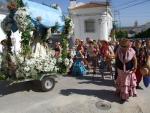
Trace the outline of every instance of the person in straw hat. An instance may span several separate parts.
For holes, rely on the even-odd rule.
[[[137,82],[135,73],[137,66],[137,61],[135,52],[133,48],[131,48],[130,44],[130,40],[126,39],[122,39],[120,42],[120,46],[118,48],[116,52],[116,62],[117,70],[118,74],[116,82],[116,94],[119,95],[122,101],[123,102],[127,101],[130,96],[137,96],[136,87],[136,80]]]
[[[88,67],[92,67],[93,69],[93,74],[96,74],[97,60],[97,56],[98,54],[96,46],[95,46],[93,41],[91,38],[89,41],[89,44],[87,48],[87,55]],[[89,63],[92,63],[92,65],[89,65]]]
[[[112,76],[113,76],[112,69],[112,61],[114,58],[114,53],[113,49],[110,45],[108,41],[104,40],[102,42],[102,47],[100,48],[101,60],[102,61],[100,65],[101,70],[102,69],[106,69],[105,68],[107,69],[108,68]]]
[[[71,74],[74,76],[81,76],[86,75],[87,70],[86,69],[84,65],[83,59],[84,61],[84,57],[83,50],[84,52],[82,45],[81,44],[79,45],[78,46],[76,50],[76,54],[74,62],[72,67]]]

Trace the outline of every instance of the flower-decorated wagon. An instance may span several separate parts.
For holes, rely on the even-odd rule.
[[[55,83],[54,76],[58,73],[65,73],[72,64],[72,60],[67,57],[68,56],[67,49],[68,42],[68,38],[70,34],[71,27],[70,24],[71,20],[68,18],[64,18],[60,8],[57,5],[49,6],[44,5],[27,0],[10,0],[8,7],[10,13],[8,14],[1,24],[3,31],[7,34],[7,38],[0,43],[3,45],[3,52],[1,58],[1,77],[5,80],[21,81],[25,81],[38,80],[40,84],[43,91],[48,91],[54,88]],[[61,33],[61,36],[62,54],[60,58],[54,58],[53,53],[48,46],[47,39],[51,36],[51,32],[53,31],[60,31],[58,32]],[[21,52],[17,53],[13,53],[11,48],[13,43],[13,41],[11,38],[12,31],[13,32],[19,31],[21,34]]]

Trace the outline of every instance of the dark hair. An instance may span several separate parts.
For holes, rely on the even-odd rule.
[[[1,41],[1,43],[2,45],[6,45],[7,43],[7,39],[5,39]]]

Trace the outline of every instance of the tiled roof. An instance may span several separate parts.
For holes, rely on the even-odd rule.
[[[100,7],[104,7],[109,6],[105,3],[89,3],[82,5],[72,8],[73,10],[78,9],[91,8]]]

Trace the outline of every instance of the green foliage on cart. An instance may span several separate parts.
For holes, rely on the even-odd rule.
[[[69,18],[65,18],[65,25],[61,36],[61,40],[62,52],[62,61],[64,62],[58,63],[59,69],[60,67],[59,73],[63,73],[61,74],[67,73],[68,69],[68,67],[70,64],[71,63],[72,63],[71,59],[67,56],[69,56],[68,51],[69,40],[70,36],[69,38],[70,28],[72,27],[70,23],[71,23],[71,19]]]

